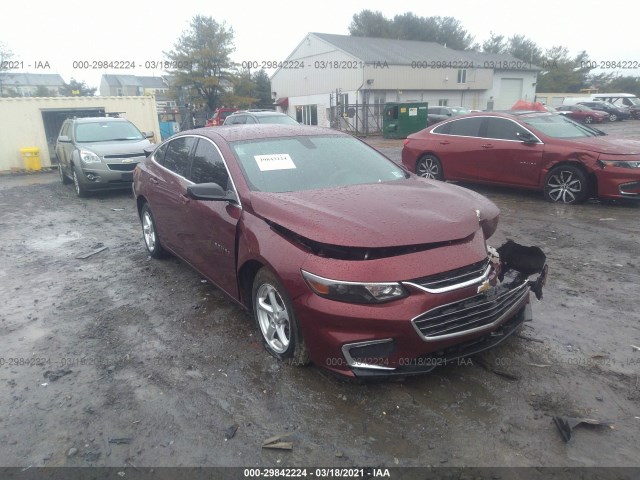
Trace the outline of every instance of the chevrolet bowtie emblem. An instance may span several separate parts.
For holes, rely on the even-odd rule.
[[[135,160],[129,158],[125,158],[121,160],[121,163],[131,163]]]
[[[489,290],[491,287],[489,280],[484,280],[482,284],[478,287],[477,291],[478,295],[479,293],[483,293]]]

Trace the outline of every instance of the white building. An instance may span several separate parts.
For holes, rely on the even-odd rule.
[[[279,109],[303,123],[325,126],[338,126],[335,122],[354,122],[355,111],[368,112],[365,116],[374,121],[373,117],[380,115],[380,105],[386,102],[412,101],[427,102],[431,105],[463,106],[472,109],[508,109],[519,99],[534,101],[538,68],[509,55],[452,50],[436,43],[315,33],[309,33],[271,78],[272,94]],[[363,102],[370,107],[361,110]]]

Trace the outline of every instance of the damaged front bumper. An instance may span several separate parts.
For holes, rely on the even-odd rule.
[[[524,322],[532,319],[529,291],[533,291],[537,298],[541,298],[548,271],[544,255],[537,247],[523,247],[512,242],[502,251],[502,257],[494,250],[487,260],[452,272],[461,288],[457,289],[440,275],[402,283],[412,291],[405,303],[413,302],[411,309],[419,308],[421,298],[428,297],[430,307],[414,313],[409,320],[391,304],[371,311],[367,318],[355,311],[353,317],[335,318],[335,312],[322,311],[327,330],[319,334],[335,341],[341,337],[349,340],[340,343],[340,356],[328,354],[324,366],[341,374],[363,378],[403,376],[427,373],[439,366],[462,363],[462,359],[497,346],[507,338]],[[525,271],[516,270],[513,264]]]

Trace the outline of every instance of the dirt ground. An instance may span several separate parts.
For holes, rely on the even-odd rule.
[[[542,466],[638,466],[640,462],[640,350],[640,318],[638,294],[640,279],[640,204],[605,204],[594,201],[574,207],[546,203],[540,194],[473,186],[501,207],[501,225],[490,243],[498,247],[506,238],[541,247],[547,254],[550,271],[543,302],[533,301],[534,321],[525,325],[518,335],[493,351],[406,381],[363,384],[343,382],[315,367],[299,368],[279,364],[263,350],[251,318],[179,259],[153,260],[146,254],[131,192],[101,194],[87,199],[77,199],[70,186],[63,186],[54,172],[35,175],[0,177],[0,446],[0,466]],[[552,420],[554,414],[610,421],[615,426],[578,426],[570,443],[564,443]],[[262,449],[265,438],[288,433],[292,451]],[[398,161],[402,141],[368,139]],[[640,121],[602,127],[640,139]],[[103,247],[107,248],[84,260],[77,257]]]

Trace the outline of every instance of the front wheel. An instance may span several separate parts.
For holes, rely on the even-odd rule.
[[[544,193],[546,199],[552,202],[568,204],[572,204],[584,202],[587,197],[588,184],[586,175],[582,169],[571,165],[561,165],[551,170],[548,174],[545,182]]]
[[[591,124],[593,121],[593,117],[591,116],[586,116],[584,120],[584,123],[587,124]]]
[[[67,185],[71,183],[73,181],[72,180],[68,178],[63,169],[62,164],[59,164],[58,167],[60,179],[62,184]]]
[[[73,168],[73,180],[75,191],[77,196],[82,198],[88,196],[88,191],[80,181],[77,173],[75,168]]]
[[[290,359],[297,366],[307,365],[310,361],[308,351],[305,344],[290,300],[284,288],[274,274],[264,266],[257,274],[253,282],[252,299],[254,316],[262,337],[263,345],[271,355],[280,360]]]
[[[425,155],[419,159],[416,168],[416,173],[420,176],[426,178],[438,180],[444,180],[442,165],[439,159],[436,156],[428,154],[430,155]]]
[[[610,122],[614,122],[618,120],[618,116],[615,114],[613,113],[609,115],[609,120]]]
[[[149,205],[145,203],[141,210],[141,217],[143,236],[147,250],[152,258],[158,259],[163,257],[167,254],[160,241],[157,231],[154,218]]]

